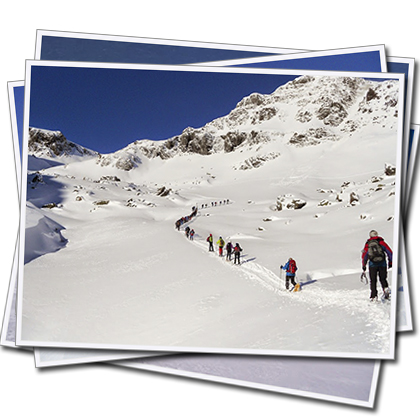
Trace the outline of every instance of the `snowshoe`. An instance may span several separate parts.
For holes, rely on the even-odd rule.
[[[294,286],[293,291],[294,292],[296,292],[301,291],[301,287],[300,283],[298,283]]]
[[[389,288],[385,288],[383,292],[383,294],[381,298],[382,301],[386,301],[391,299],[390,298],[391,292]]]

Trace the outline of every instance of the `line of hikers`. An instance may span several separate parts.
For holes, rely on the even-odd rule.
[[[369,264],[370,291],[370,301],[378,301],[378,294],[377,285],[378,279],[383,291],[383,299],[390,299],[391,291],[387,279],[387,269],[392,269],[392,262],[393,254],[390,247],[378,233],[375,229],[369,232],[369,238],[366,242],[362,254],[362,268],[363,272],[362,276],[366,277],[365,272]],[[293,258],[289,258],[286,264],[279,267],[286,272],[285,286],[288,291],[290,282],[294,289],[298,283],[295,281],[296,275],[296,271],[298,270],[296,262]]]
[[[209,204],[213,207],[218,206],[229,204],[230,204],[230,200],[228,199],[223,199],[225,200],[213,201]],[[204,204],[201,204],[201,209],[206,208],[210,205],[206,203],[202,203]]]
[[[195,205],[193,208],[192,206],[192,211],[190,215],[182,217],[175,222],[175,228],[179,231],[181,226],[186,223],[190,221],[191,219],[197,215],[198,209]]]
[[[215,206],[225,204],[229,204],[229,199],[222,200],[218,201],[220,202],[217,201],[211,202],[211,206]],[[202,206],[203,209],[203,206],[207,207],[207,204],[203,205]]]
[[[219,256],[222,257],[223,255],[223,250],[225,246],[226,252],[226,260],[231,262],[233,253],[234,257],[234,264],[240,265],[240,260],[242,249],[237,242],[234,246],[231,241],[225,243],[224,239],[220,236],[216,243],[218,246],[219,252]],[[209,245],[209,252],[214,252],[214,239],[212,234],[209,234],[206,240]]]
[[[383,290],[383,297],[389,300],[391,292],[387,280],[387,269],[392,268],[392,250],[382,237],[379,236],[376,230],[369,231],[369,238],[366,242],[362,254],[362,268],[363,272],[362,276],[365,276],[367,265],[369,262],[370,292],[370,300],[377,300],[378,293],[377,288],[377,284],[378,278]],[[219,249],[219,256],[223,256],[223,250],[226,244],[226,261],[232,261],[232,253],[234,256],[234,264],[240,264],[240,258],[242,249],[238,243],[234,245],[229,241],[227,245],[221,235],[216,242]],[[295,280],[296,276],[297,266],[296,262],[293,258],[289,258],[285,265],[281,265],[279,269],[286,270],[285,286],[288,291],[290,282],[294,289],[297,285]],[[177,220],[175,224],[177,230],[179,231],[181,226],[197,215],[198,209],[195,205],[190,215]],[[194,240],[195,231],[188,226],[185,229],[186,238]],[[211,233],[207,238],[209,246],[209,252],[214,252],[214,239]]]
[[[195,233],[194,229],[193,229],[188,226],[185,229],[185,234],[188,239],[193,240],[194,238]]]

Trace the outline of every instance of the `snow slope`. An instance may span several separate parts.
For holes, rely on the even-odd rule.
[[[37,163],[47,157],[56,163],[41,169],[39,163],[28,175],[28,221],[40,212],[55,223],[48,247],[38,240],[43,229],[27,229],[26,240],[34,251],[39,247],[41,256],[25,264],[22,316],[22,340],[26,342],[107,348],[130,348],[150,350],[186,350],[273,354],[333,354],[365,357],[388,356],[392,351],[394,331],[390,304],[370,304],[368,287],[360,282],[360,253],[370,230],[374,228],[393,246],[396,183],[397,119],[395,112],[395,86],[363,81],[344,81],[344,89],[338,89],[342,105],[338,106],[334,84],[315,80],[321,86],[312,105],[301,100],[308,95],[308,81],[278,90],[269,98],[251,97],[240,102],[237,108],[248,108],[234,127],[231,116],[208,124],[202,129],[187,129],[188,136],[157,143],[139,141],[112,155],[54,156],[43,147],[33,151]],[[209,233],[240,244],[244,250],[240,267],[208,251],[205,239]],[[297,261],[302,293],[286,292],[278,268],[291,256]],[[197,233],[192,242],[174,228],[175,220],[190,214],[193,206],[198,206],[198,215],[188,223]],[[276,112],[262,112],[268,105],[276,104]],[[212,138],[211,149],[203,148],[202,140],[206,142]],[[252,117],[275,114],[267,120]],[[302,106],[313,116],[302,116]],[[195,140],[197,151],[190,150],[190,143]],[[323,119],[313,117],[321,108]],[[243,136],[226,134],[240,130]],[[57,240],[62,247],[57,253]]]

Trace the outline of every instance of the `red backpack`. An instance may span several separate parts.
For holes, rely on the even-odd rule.
[[[296,263],[292,258],[289,262],[288,270],[287,271],[293,274],[296,273],[297,269]]]

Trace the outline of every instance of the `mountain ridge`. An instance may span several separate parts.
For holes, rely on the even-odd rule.
[[[181,133],[166,140],[156,141],[144,139],[135,141],[114,153],[102,154],[68,141],[61,132],[30,128],[29,152],[38,157],[65,157],[73,154],[80,157],[95,157],[99,166],[112,166],[122,170],[129,171],[141,165],[144,158],[167,160],[177,155],[190,154],[208,155],[218,153],[229,153],[244,147],[257,147],[262,144],[280,140],[291,146],[299,147],[314,146],[326,141],[336,141],[362,130],[367,126],[388,127],[396,123],[398,99],[398,82],[390,80],[381,82],[352,77],[302,76],[279,87],[271,94],[254,93],[241,99],[230,113],[211,121],[199,128],[187,127]]]

